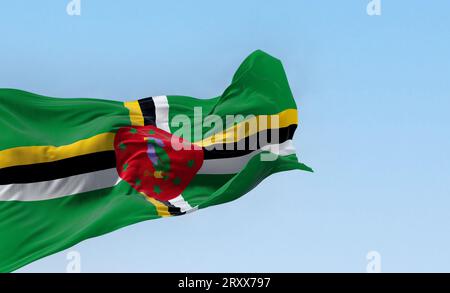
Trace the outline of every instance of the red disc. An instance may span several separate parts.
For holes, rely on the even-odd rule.
[[[167,201],[176,197],[181,194],[198,171],[203,163],[203,150],[184,140],[154,126],[135,126],[120,128],[116,135],[114,143],[117,164],[116,166],[119,176],[138,191],[146,195],[162,201]]]

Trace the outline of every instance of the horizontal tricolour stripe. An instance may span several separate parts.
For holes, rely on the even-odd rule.
[[[53,180],[31,183],[12,184],[0,185],[0,201],[36,201],[45,200],[80,194],[87,192],[114,186],[121,180],[114,167],[109,169],[81,174]],[[231,158],[215,159],[205,160],[198,174],[231,174],[238,173],[250,160],[250,159],[263,151],[268,151],[281,156],[294,154],[295,152],[291,139],[279,145],[267,145],[260,149],[243,156]],[[158,202],[158,205],[165,204],[168,209],[169,214],[175,215],[196,210],[180,195],[167,203]],[[161,216],[165,215],[163,211],[160,207]]]
[[[13,166],[43,163],[65,159],[97,152],[109,151],[114,150],[113,142],[114,142],[115,133],[102,133],[86,139],[80,140],[68,145],[60,146],[31,146],[17,147],[0,151],[0,168],[5,168]]]
[[[30,147],[17,148],[3,151],[15,155],[22,154],[14,163],[4,160],[0,161],[3,167],[0,172],[0,200],[20,200],[27,201],[42,200],[66,196],[114,186],[120,180],[114,168],[115,160],[113,149],[114,133],[105,133],[94,137],[76,142],[70,145],[57,147],[50,146]],[[276,130],[279,134],[279,149],[270,139],[270,132],[267,127],[258,132],[246,131],[244,140],[248,143],[255,136],[257,150],[251,149],[238,150],[238,145],[241,141],[223,145],[217,149],[217,142],[229,142],[240,137],[234,135],[230,136],[231,131],[241,131],[245,122],[240,123],[224,132],[222,137],[215,135],[214,139],[208,138],[204,141],[210,142],[205,153],[205,160],[199,174],[225,174],[238,173],[252,157],[270,148],[265,144],[270,143],[274,153],[282,156],[294,153],[290,140],[296,127],[296,119],[293,115],[297,110],[287,110],[280,113],[280,126],[286,126]],[[130,113],[130,119],[134,125],[149,123],[170,132],[168,124],[169,106],[165,95],[141,100],[134,104],[127,103]],[[164,203],[172,214],[178,214],[187,212],[193,209],[180,194],[175,201]],[[267,141],[262,143],[259,139],[261,133],[269,134]],[[96,152],[103,149],[108,151]]]
[[[3,166],[13,165],[8,167],[0,169],[0,200],[9,200],[32,201],[62,197],[114,186],[119,180],[115,167],[115,157],[113,147],[114,133],[106,133],[65,146],[57,147],[47,146],[18,148],[2,151],[22,155],[15,160],[15,164],[2,160]],[[266,143],[271,143],[270,131],[266,130],[252,135],[247,131],[245,140],[250,141],[255,136],[258,150],[248,149],[241,150],[237,149],[239,142],[224,144],[220,148],[216,149],[218,145],[208,145],[214,150],[206,150],[204,163],[198,174],[225,174],[238,173],[252,157],[264,150],[270,150]],[[133,114],[141,112],[146,123],[155,123],[157,127],[169,130],[168,123],[168,114],[169,108],[165,95],[152,98],[148,98],[138,104],[130,107],[130,121]],[[278,130],[280,147],[275,153],[281,155],[287,155],[295,152],[289,143],[297,124],[288,124],[295,120],[281,119],[288,126]],[[170,214],[178,214],[194,210],[184,199],[181,194],[177,198],[167,203],[160,203],[166,206]],[[269,139],[263,143],[259,140],[260,133],[269,132]],[[139,118],[135,116],[134,120],[139,122]],[[103,149],[108,151],[94,152]],[[139,105],[139,109],[134,107]]]
[[[118,184],[121,180],[115,168],[105,170],[82,174],[54,180],[34,183],[0,185],[0,201],[37,201],[46,200],[68,196],[110,187]]]
[[[222,132],[210,135],[202,140],[194,143],[200,146],[206,147],[212,145],[222,143],[227,143],[237,141],[243,138],[271,128],[284,128],[293,125],[297,125],[298,121],[296,109],[287,109],[277,114],[264,116],[262,115],[254,116],[251,118],[238,123],[235,125],[228,128]]]
[[[268,151],[276,155],[284,156],[288,155],[295,154],[295,148],[291,139],[280,144],[276,144],[266,145],[261,148],[243,156],[229,158],[215,159],[205,160],[202,166],[198,172],[198,174],[233,174],[237,173],[249,162],[251,158],[264,151]]]
[[[56,161],[27,165],[19,165],[0,169],[0,185],[40,182],[41,181],[47,181],[93,172],[111,168],[115,168],[116,164],[115,151],[106,151],[78,156]]]
[[[295,123],[290,126],[278,129],[267,129],[232,143],[211,145],[205,148],[204,149],[204,157],[205,161],[212,159],[239,157],[246,155],[269,144],[279,144],[284,142],[293,138],[294,133],[297,126]]]

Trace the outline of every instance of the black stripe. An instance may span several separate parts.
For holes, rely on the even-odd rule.
[[[168,207],[168,212],[173,216],[177,216],[185,214],[185,212],[182,212],[180,208],[173,205],[168,201],[159,201]]]
[[[296,123],[283,128],[264,130],[243,139],[238,142],[226,144],[217,144],[203,148],[204,152],[204,160],[212,159],[216,159],[236,157],[243,156],[252,152],[266,145],[276,143],[280,144],[288,140],[292,139],[297,126]],[[272,141],[273,131],[279,131],[279,136],[277,141]],[[260,139],[265,137],[263,135],[267,135],[267,139]],[[249,145],[251,141],[252,145]]]
[[[152,97],[148,97],[148,98],[141,99],[138,101],[144,118],[144,125],[156,125],[156,117],[155,106],[154,101]]]
[[[115,151],[104,151],[65,159],[51,162],[27,165],[15,166],[0,169],[0,185],[29,183],[53,180],[67,177],[116,167]]]

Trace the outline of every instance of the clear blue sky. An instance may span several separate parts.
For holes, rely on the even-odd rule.
[[[187,216],[144,222],[82,243],[74,247],[82,256],[82,271],[147,272],[365,272],[367,251],[376,250],[381,254],[383,272],[450,271],[450,8],[450,1],[382,0],[382,15],[370,17],[365,13],[368,0],[217,1],[132,1],[82,0],[81,16],[69,17],[65,11],[68,0],[46,0],[32,1],[16,0],[0,3],[0,87],[18,88],[46,95],[65,97],[88,97],[129,100],[151,95],[182,94],[206,98],[220,94],[224,90],[240,62],[255,49],[261,49],[283,60],[300,112],[301,129],[296,133],[295,142],[300,158],[316,170],[314,174],[293,171],[272,176],[242,198],[229,204],[209,208]],[[67,263],[65,251],[35,262],[19,271],[25,272],[64,272]]]

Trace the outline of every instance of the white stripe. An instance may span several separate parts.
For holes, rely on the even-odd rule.
[[[156,125],[157,127],[166,131],[170,133],[169,122],[169,106],[167,98],[167,96],[154,96],[153,99],[155,106]]]
[[[251,158],[263,151],[269,151],[277,155],[285,156],[290,155],[295,153],[295,148],[291,140],[287,140],[281,144],[269,145],[265,146],[246,155],[238,157],[218,159],[205,160],[202,166],[197,174],[233,174],[237,173],[249,162]]]
[[[105,170],[82,174],[54,180],[32,183],[4,185],[0,185],[0,201],[36,201],[52,199],[82,193],[114,186],[120,182],[121,180],[115,168]]]
[[[180,208],[181,212],[184,212],[189,213],[193,211],[197,210],[197,208],[194,208],[186,201],[185,200],[181,194],[180,195],[173,199],[169,200],[170,203],[176,207]]]

